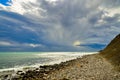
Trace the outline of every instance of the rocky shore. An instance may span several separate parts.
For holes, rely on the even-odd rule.
[[[93,55],[88,55],[84,56],[81,58],[79,58],[72,60],[60,63],[61,64],[47,65],[41,66],[38,68],[31,69],[24,71],[21,70],[17,71],[15,76],[14,77],[10,77],[10,75],[6,75],[2,77],[4,78],[0,80],[120,80],[120,72],[115,70],[113,65],[103,57],[99,54],[91,54]]]
[[[102,56],[98,54],[94,54],[92,55],[87,55],[82,57],[84,58],[79,58],[65,62],[60,63],[62,64],[48,65],[40,66],[40,67],[33,70],[29,70],[25,72],[21,71],[18,71],[16,76],[11,80],[120,80],[120,72],[115,70],[114,67],[114,66],[107,61],[106,62],[105,58],[101,57]],[[6,78],[7,80],[7,75]]]
[[[3,79],[3,80],[120,80],[120,35],[119,35],[113,40],[112,40],[110,44],[103,50],[98,54],[96,54],[86,55],[81,58],[79,58],[72,60],[60,63],[61,64],[47,65],[41,66],[32,70],[22,71],[18,71],[15,76],[10,79],[8,77],[8,75],[5,75]],[[116,68],[117,65],[117,70]]]

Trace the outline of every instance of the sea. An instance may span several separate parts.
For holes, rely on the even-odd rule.
[[[82,55],[94,54],[98,52],[0,52],[0,72],[8,70],[14,70],[21,69],[27,67],[37,67],[41,65],[46,65],[59,64],[59,63],[67,61],[73,59],[80,57],[84,56]]]

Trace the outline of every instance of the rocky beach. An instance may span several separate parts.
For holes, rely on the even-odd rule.
[[[119,50],[120,50],[118,45],[120,45],[120,35],[119,35],[113,40],[112,40],[110,44],[103,50],[96,54],[86,55],[82,57],[75,59],[60,63],[61,64],[47,65],[41,66],[37,68],[26,70],[28,71],[17,71],[16,75],[10,79],[8,78],[9,76],[7,75],[6,74],[2,80],[120,80],[120,74],[119,67],[119,63],[116,63],[120,61],[119,54],[120,56]],[[116,50],[112,49],[113,48],[113,44]],[[112,52],[110,55],[109,52]],[[116,43],[117,41],[117,45]],[[115,61],[116,60],[118,61]]]
[[[120,0],[0,0],[0,80],[120,80]]]
[[[13,80],[120,80],[120,72],[115,70],[113,66],[106,60],[98,54],[93,54],[95,55],[89,55],[82,57],[84,58],[79,58],[65,62],[64,62],[60,64],[50,65],[40,66],[40,68],[35,68],[37,69],[33,70],[26,71],[26,73],[21,72],[23,71],[18,71],[18,74],[20,74],[12,79]]]

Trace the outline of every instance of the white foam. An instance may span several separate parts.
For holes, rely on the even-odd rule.
[[[39,67],[41,65],[49,65],[58,64],[62,62],[68,61],[76,58],[81,57],[85,55],[95,54],[99,52],[45,52],[38,54],[34,54],[34,56],[41,58],[49,58],[50,60],[41,64],[39,63],[37,63],[33,65],[27,66],[25,65],[21,66],[17,66],[17,64],[14,68],[0,69],[0,72],[7,71],[14,71],[15,72],[19,70],[23,70],[25,68],[35,67]]]
[[[37,57],[48,58],[52,60],[50,61],[49,61],[43,64],[44,65],[45,65],[48,64],[46,65],[58,64],[62,62],[68,61],[74,59],[79,58],[77,57],[81,57],[85,55],[95,54],[99,52],[49,52],[49,53],[35,54]]]

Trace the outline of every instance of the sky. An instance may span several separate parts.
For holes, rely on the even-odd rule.
[[[12,1],[10,0],[0,0],[0,2],[2,5],[9,6],[9,3]]]
[[[104,48],[116,35],[120,33],[120,0],[68,0],[0,0],[0,51],[98,51]]]

